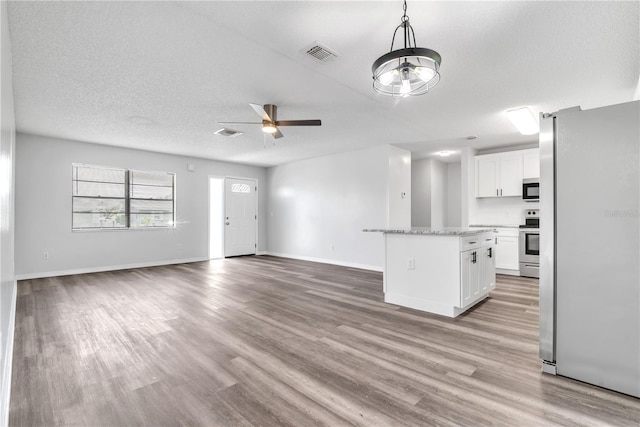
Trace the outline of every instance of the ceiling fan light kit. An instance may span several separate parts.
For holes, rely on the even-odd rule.
[[[373,81],[373,89],[378,93],[398,98],[425,94],[440,81],[439,69],[442,60],[439,53],[430,49],[417,47],[415,39],[415,33],[409,22],[409,18],[406,13],[407,5],[404,0],[404,14],[401,18],[401,23],[394,32],[390,51],[377,59],[372,65]],[[396,35],[399,28],[403,28],[404,38],[404,48],[393,50]]]
[[[272,123],[267,121],[263,121],[263,124],[262,131],[265,133],[273,134],[274,133],[277,131],[277,127]]]

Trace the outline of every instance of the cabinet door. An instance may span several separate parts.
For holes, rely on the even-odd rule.
[[[495,250],[495,268],[511,270],[519,270],[519,248],[518,237],[511,237],[499,236],[496,238],[497,242]]]
[[[461,282],[460,284],[461,288],[460,299],[460,307],[464,307],[466,302],[470,301],[471,292],[470,288],[471,280],[470,276],[471,272],[471,251],[465,251],[460,253]]]
[[[531,149],[523,151],[523,179],[534,178],[540,178],[540,164],[539,149]]]
[[[499,158],[496,156],[480,156],[476,158],[476,185],[477,189],[476,193],[476,197],[495,197],[499,196],[498,183],[499,169]]]
[[[481,292],[485,293],[495,289],[496,280],[495,265],[496,260],[495,253],[495,248],[493,246],[484,248],[482,265],[481,264],[482,274],[480,279],[481,281]]]
[[[499,165],[500,178],[499,182],[500,196],[522,196],[522,164],[523,160],[521,152],[514,152],[517,154],[503,154],[500,158],[500,167]]]
[[[460,307],[463,308],[467,306],[479,293],[479,279],[478,275],[479,271],[478,266],[478,253],[476,249],[461,252],[461,265],[460,263],[461,271],[461,298]]]

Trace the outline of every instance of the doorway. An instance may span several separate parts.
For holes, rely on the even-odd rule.
[[[256,199],[257,186],[256,181],[251,179],[233,178],[225,178],[225,190],[224,251],[224,257],[255,254],[257,247],[256,230],[257,232],[257,197]]]
[[[257,250],[257,181],[253,179],[209,176],[209,259],[217,259],[234,256],[255,254]]]

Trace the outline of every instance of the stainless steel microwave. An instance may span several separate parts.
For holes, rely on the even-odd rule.
[[[532,178],[523,180],[522,197],[525,201],[539,201],[539,178]]]

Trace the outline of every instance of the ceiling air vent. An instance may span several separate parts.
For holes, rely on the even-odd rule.
[[[229,137],[234,137],[243,134],[243,132],[230,129],[226,128],[222,128],[218,130],[213,134]]]
[[[302,49],[299,51],[308,55],[321,62],[327,62],[339,56],[336,52],[316,41]]]

